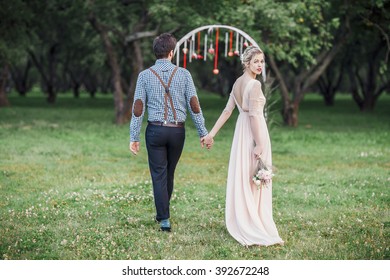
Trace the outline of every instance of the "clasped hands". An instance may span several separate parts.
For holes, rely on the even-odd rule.
[[[207,149],[211,149],[214,143],[214,141],[213,137],[209,134],[201,138],[200,143],[201,141],[201,146],[203,149],[205,145]]]

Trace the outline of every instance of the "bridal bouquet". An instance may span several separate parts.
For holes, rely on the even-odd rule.
[[[252,179],[253,181],[256,185],[258,189],[265,187],[269,187],[268,186],[272,180],[272,178],[274,175],[271,169],[268,169],[261,159],[259,159],[257,170],[253,176]]]

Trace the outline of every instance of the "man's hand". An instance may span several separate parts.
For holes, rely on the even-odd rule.
[[[201,138],[201,147],[203,148],[205,144],[207,149],[211,149],[214,143],[214,141],[212,137],[209,134],[205,136],[206,137]]]
[[[137,154],[139,151],[140,147],[140,143],[138,142],[130,142],[129,147],[130,151],[135,155],[137,155]]]

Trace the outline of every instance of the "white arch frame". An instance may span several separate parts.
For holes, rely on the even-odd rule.
[[[179,66],[180,60],[180,46],[186,41],[191,38],[196,34],[199,32],[207,29],[209,33],[215,29],[219,28],[222,29],[226,29],[231,30],[236,32],[248,41],[253,45],[261,49],[254,39],[246,33],[243,31],[235,27],[226,25],[207,25],[195,29],[189,32],[180,39],[177,43],[174,50],[174,54],[176,54],[176,65]],[[262,74],[264,81],[266,80],[266,73],[265,64],[263,69]]]

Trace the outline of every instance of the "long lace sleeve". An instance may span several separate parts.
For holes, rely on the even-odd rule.
[[[212,129],[209,134],[210,134],[210,136],[214,138],[215,136],[229,118],[231,115],[235,107],[235,102],[233,97],[231,93],[228,101],[223,111]]]
[[[256,80],[250,92],[249,107],[249,109],[250,123],[253,137],[256,144],[256,148],[257,148],[255,153],[261,153],[263,149],[262,145],[265,143],[261,143],[261,128],[260,119],[259,117],[262,113],[262,102],[264,102],[264,97],[261,89],[261,85],[259,81]]]
[[[249,105],[249,116],[257,116],[261,114],[262,114],[262,102],[264,102],[264,96],[261,87],[261,83],[257,80],[256,80],[252,83],[254,84],[250,92]]]
[[[235,107],[235,103],[234,99],[232,95],[233,93],[230,94],[230,95],[227,103],[224,110],[222,111],[231,112],[233,111]]]

